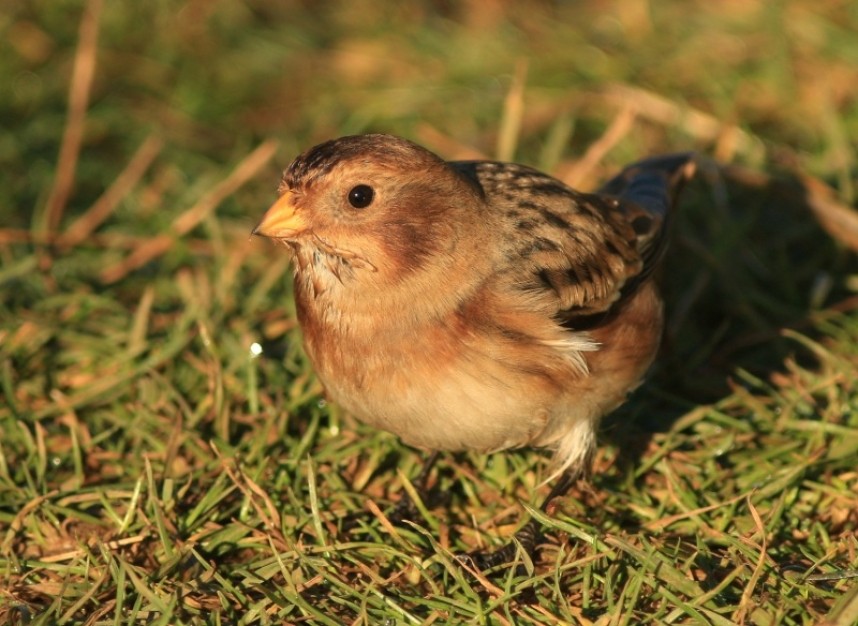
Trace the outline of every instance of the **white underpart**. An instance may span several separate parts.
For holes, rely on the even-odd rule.
[[[585,411],[573,423],[571,427],[557,443],[552,461],[553,471],[550,476],[543,481],[542,485],[553,481],[565,472],[573,468],[576,473],[583,472],[596,443],[595,433],[598,416],[591,416]],[[602,345],[583,332],[570,333],[562,339],[545,341],[544,343],[560,351],[582,377],[589,375],[589,369],[583,353],[598,351]]]
[[[592,340],[587,333],[580,332],[576,333],[568,332],[566,337],[561,339],[549,340],[544,340],[542,343],[558,351],[568,360],[577,372],[585,376],[589,374],[589,369],[582,353],[598,351],[600,348],[600,344]]]
[[[575,422],[567,432],[559,441],[555,450],[552,464],[554,471],[540,485],[544,485],[553,481],[565,472],[572,470],[576,475],[584,472],[596,444],[596,428],[597,420],[591,419],[582,419]]]

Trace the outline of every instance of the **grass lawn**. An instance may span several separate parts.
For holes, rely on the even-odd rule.
[[[395,2],[234,0],[204,1],[5,0],[0,17],[0,608],[0,624],[727,624],[848,626],[858,623],[858,221],[854,208],[858,191],[858,3],[841,0],[664,0]],[[559,502],[537,561],[489,576],[467,571],[455,555],[503,544],[545,495],[546,455],[535,450],[442,456],[419,524],[394,528],[385,517],[418,472],[423,454],[361,424],[326,402],[301,347],[285,253],[248,233],[274,198],[281,169],[301,150],[330,137],[372,131],[400,133],[451,159],[484,156],[528,163],[590,190],[624,164],[651,154],[692,149],[704,155],[702,169],[683,197],[663,278],[669,321],[663,352],[647,383],[602,428],[593,475]]]

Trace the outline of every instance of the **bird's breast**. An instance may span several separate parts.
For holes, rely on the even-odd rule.
[[[330,398],[360,420],[398,435],[408,444],[431,449],[488,451],[525,445],[539,441],[546,428],[558,418],[558,412],[573,419],[567,402],[570,381],[579,376],[552,348],[527,341],[523,334],[505,331],[492,324],[481,324],[459,311],[424,323],[406,324],[398,316],[360,319],[331,307],[325,310],[315,302],[298,302],[306,350]],[[578,407],[585,411],[585,402]]]

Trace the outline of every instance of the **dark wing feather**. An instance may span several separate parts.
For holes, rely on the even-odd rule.
[[[627,288],[639,283],[650,275],[663,256],[666,246],[673,207],[684,185],[693,175],[696,168],[694,153],[679,153],[654,157],[637,162],[627,167],[600,188],[599,193],[617,198],[620,208],[635,231],[637,239],[637,247],[645,264],[642,270]]]

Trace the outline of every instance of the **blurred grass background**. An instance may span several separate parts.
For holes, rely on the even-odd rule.
[[[266,624],[295,623],[852,624],[858,621],[858,478],[858,271],[848,226],[821,229],[806,190],[807,177],[829,184],[840,209],[854,203],[858,128],[858,4],[845,1],[729,1],[435,2],[172,0],[142,3],[4,0],[0,14],[0,394],[0,624]],[[416,475],[420,454],[326,406],[300,347],[290,292],[288,258],[247,234],[273,198],[280,171],[301,150],[333,136],[373,131],[398,133],[451,158],[487,156],[533,164],[588,189],[629,161],[662,151],[695,149],[711,157],[684,198],[664,278],[671,324],[653,379],[605,426],[593,478],[561,502],[541,555],[527,575],[473,576],[454,563],[455,553],[501,544],[540,497],[545,458],[537,452],[446,457],[432,478],[436,496],[418,527],[391,528],[383,513]]]

